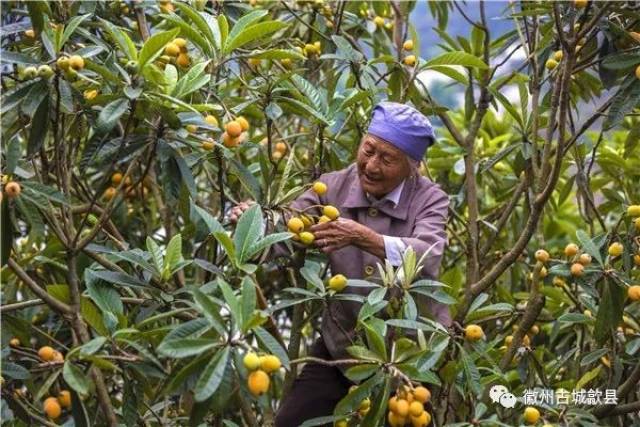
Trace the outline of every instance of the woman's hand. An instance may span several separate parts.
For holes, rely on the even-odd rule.
[[[334,251],[350,245],[354,245],[379,257],[383,258],[385,254],[384,244],[384,240],[382,236],[371,229],[350,219],[340,218],[338,220],[312,226],[310,230],[315,236],[315,245],[325,253],[330,253]]]

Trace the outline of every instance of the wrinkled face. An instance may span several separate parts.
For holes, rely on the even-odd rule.
[[[410,175],[411,171],[411,166],[407,157],[404,153],[394,146],[375,136],[368,134],[363,137],[358,151],[356,160],[359,178],[364,191],[378,198],[383,196],[391,191]]]

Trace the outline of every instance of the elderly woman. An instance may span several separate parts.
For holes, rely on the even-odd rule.
[[[426,278],[436,279],[446,241],[445,225],[448,207],[448,196],[435,184],[418,174],[418,166],[428,148],[434,141],[433,129],[428,119],[417,110],[407,105],[384,101],[375,107],[370,125],[360,144],[355,163],[342,170],[322,175],[319,180],[327,185],[328,191],[320,197],[310,189],[293,202],[291,208],[303,209],[313,205],[334,205],[340,210],[341,216],[335,221],[314,225],[311,230],[315,236],[315,245],[328,255],[332,274],[342,274],[351,279],[376,280],[377,265],[386,259],[396,266],[401,264],[403,251],[411,246],[419,257],[427,250],[422,276]],[[297,427],[307,419],[332,414],[334,407],[348,392],[351,383],[338,368],[309,362],[294,382],[293,387],[282,402],[276,417],[276,427]],[[321,338],[313,345],[310,355],[324,359],[350,358],[345,349],[354,343],[354,330],[360,306],[357,302],[332,300],[322,315]],[[450,326],[451,320],[447,307],[430,299],[417,302],[421,314],[430,316],[446,326]],[[348,288],[344,292],[366,294],[370,289],[358,287]],[[235,218],[247,206],[242,206],[232,214]]]

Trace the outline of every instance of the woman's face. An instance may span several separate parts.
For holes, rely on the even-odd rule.
[[[397,148],[381,139],[367,133],[364,137],[359,147],[356,160],[359,177],[363,190],[377,198],[380,198],[391,191],[410,175],[411,171],[411,166],[406,155]]]

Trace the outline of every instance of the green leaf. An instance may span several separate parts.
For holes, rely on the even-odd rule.
[[[205,17],[189,5],[185,3],[177,2],[175,4],[178,9],[194,23],[197,28],[199,33],[204,34],[210,45],[215,45],[215,41],[212,29],[205,19]],[[213,52],[209,45],[205,50],[210,56]]]
[[[92,385],[91,381],[80,368],[70,361],[66,360],[64,364],[63,371],[63,376],[66,383],[74,390],[79,394],[83,396],[88,396]]]
[[[236,254],[236,250],[232,240],[229,236],[224,230],[219,232],[214,232],[213,235],[216,239],[223,247],[233,265],[236,267],[238,266],[238,262]]]
[[[640,102],[640,81],[633,75],[629,75],[625,80],[616,94],[609,109],[606,119],[603,125],[603,130],[609,130],[621,123],[624,118],[633,108],[637,107]]]
[[[224,14],[220,14],[217,19],[219,29],[219,33],[220,39],[218,45],[220,50],[224,46],[225,46],[229,31],[229,25],[225,15]]]
[[[625,297],[625,290],[614,281],[605,276],[604,282],[602,283],[601,298],[601,302],[598,308],[595,325],[594,336],[599,344],[602,345],[615,333],[616,327],[621,323]]]
[[[463,51],[452,51],[440,55],[426,62],[426,67],[429,68],[433,66],[446,65],[458,65],[483,69],[487,69],[489,67],[480,58]]]
[[[243,16],[237,20],[230,33],[224,34],[228,32],[228,24],[225,18],[223,23],[219,17],[218,22],[220,26],[221,32],[222,44],[224,53],[228,53],[229,51],[227,47],[230,41],[239,36],[249,27],[268,14],[268,11],[263,9],[253,11]],[[223,30],[223,26],[227,26],[227,30]]]
[[[603,260],[601,256],[599,248],[590,238],[585,232],[581,230],[576,230],[576,236],[580,243],[584,251],[593,256],[597,261],[600,266],[603,266]]]
[[[243,263],[247,260],[247,256],[249,252],[249,247],[263,235],[263,224],[262,211],[259,204],[253,204],[250,208],[243,212],[238,221],[234,235],[233,241],[236,250],[239,263]]]
[[[148,289],[149,285],[135,277],[121,272],[117,272],[105,270],[86,270],[91,272],[91,274],[102,280],[112,283],[124,286]]]
[[[334,414],[339,415],[344,415],[353,412],[358,409],[360,403],[372,393],[373,388],[382,382],[387,377],[384,375],[376,375],[361,384],[355,389],[347,394],[336,406],[334,410]]]
[[[328,416],[315,417],[307,420],[300,425],[300,427],[310,427],[319,426],[334,425],[334,422],[337,421],[344,420],[346,416],[342,415],[332,415]]]
[[[95,127],[95,132],[98,134],[105,134],[111,131],[121,117],[129,108],[129,100],[125,98],[120,98],[109,103],[103,108],[98,117]]]
[[[370,409],[362,422],[362,426],[377,426],[383,424],[387,406],[388,399],[390,394],[391,384],[393,379],[389,376],[385,376],[385,380],[384,385],[375,396],[370,400],[373,402],[381,402]]]
[[[463,347],[459,345],[460,355],[460,363],[462,363],[463,368],[467,382],[471,390],[476,396],[482,393],[482,390],[480,382],[480,374],[476,365],[469,355],[464,349]]]
[[[428,332],[433,332],[437,331],[437,329],[427,324],[413,320],[405,319],[390,319],[386,321],[386,325],[392,326],[411,329],[427,331]]]
[[[164,340],[157,348],[158,353],[167,357],[174,358],[183,358],[196,355],[199,355],[217,346],[219,344],[209,338],[184,338],[180,339]]]
[[[80,24],[85,20],[91,16],[91,14],[84,14],[86,15],[81,15],[73,17],[65,27],[61,38],[58,45],[58,50],[61,50],[64,45],[69,38],[75,31]]]
[[[38,107],[31,122],[27,148],[27,157],[30,158],[39,152],[40,148],[42,147],[48,132],[49,124],[49,112],[50,108],[49,106],[50,100],[49,96],[45,96]]]
[[[245,45],[257,39],[263,38],[267,35],[278,31],[288,26],[287,23],[279,21],[268,21],[260,23],[251,26],[234,37],[229,38],[223,52],[228,53]]]
[[[277,233],[269,235],[264,238],[259,240],[255,243],[251,245],[247,253],[246,259],[251,259],[253,256],[262,251],[266,248],[271,246],[277,243],[291,238],[291,234],[287,232],[283,233]]]
[[[46,200],[68,206],[69,204],[65,196],[60,192],[54,188],[41,183],[36,181],[24,181],[22,184],[23,190],[33,198],[42,198]]]
[[[143,69],[146,65],[152,61],[157,57],[160,56],[166,44],[173,40],[179,34],[180,30],[176,28],[171,30],[157,33],[146,40],[140,52],[138,61],[139,65],[139,69]]]
[[[288,59],[303,60],[306,58],[297,51],[293,50],[281,49],[271,49],[252,55],[251,58],[262,59],[275,60]]]
[[[304,267],[300,268],[300,273],[305,280],[310,284],[322,292],[325,292],[325,288],[321,278],[319,277],[320,271],[320,266],[316,263],[311,262],[313,261],[306,260]]]
[[[159,275],[164,269],[164,261],[160,247],[157,244],[150,236],[147,236],[146,242],[147,250],[152,256],[153,261]]]
[[[99,18],[108,34],[109,34],[115,43],[119,46],[120,50],[126,54],[129,60],[137,60],[138,56],[138,53],[134,43],[133,42],[126,32],[121,29],[105,19]]]
[[[7,361],[3,361],[2,366],[2,375],[6,377],[18,380],[24,380],[30,378],[30,371],[18,364]]]
[[[302,77],[298,75],[292,75],[291,79],[295,86],[298,90],[303,95],[303,99],[309,102],[313,108],[324,115],[328,114],[327,113],[327,105],[326,100],[321,93],[322,92],[310,82]]]
[[[346,348],[347,352],[352,356],[356,358],[371,361],[379,362],[381,363],[385,361],[379,357],[379,356],[367,348],[357,345],[353,345]]]
[[[231,288],[228,283],[221,278],[217,279],[217,283],[222,292],[224,299],[229,307],[232,315],[235,321],[238,326],[242,325],[242,313],[239,302],[238,298],[235,294]]]
[[[208,83],[210,79],[209,75],[204,74],[205,69],[210,62],[211,61],[204,61],[192,66],[190,70],[180,79],[171,95],[177,98],[181,98],[199,89],[203,86]]]
[[[584,389],[586,385],[599,376],[600,373],[602,368],[601,366],[597,366],[596,368],[587,372],[579,379],[574,388],[574,390],[579,390]]]
[[[226,347],[217,353],[211,360],[202,373],[197,382],[194,391],[196,401],[200,402],[205,400],[211,396],[217,389],[223,379],[228,362],[230,351],[230,347]]]
[[[170,241],[167,246],[164,263],[166,268],[168,267],[171,271],[182,259],[182,238],[181,234],[176,234]]]
[[[277,97],[277,99],[280,103],[289,104],[294,110],[298,110],[303,114],[308,113],[320,122],[326,125],[331,125],[330,120],[321,113],[312,107],[300,101],[291,98]]]
[[[242,306],[242,315],[243,323],[242,328],[245,332],[247,327],[251,322],[253,313],[256,308],[256,287],[254,281],[248,276],[244,276],[242,283],[242,294],[241,298]]]
[[[224,326],[224,322],[220,314],[221,306],[216,303],[213,299],[204,293],[197,289],[192,291],[196,303],[209,322],[220,335],[225,334]]]
[[[94,275],[92,270],[86,268],[85,273],[85,281],[87,285],[87,291],[90,297],[103,312],[110,312],[116,315],[124,312],[123,304],[120,296],[115,288],[109,284],[96,280],[98,277]]]
[[[354,382],[358,382],[370,377],[376,373],[380,368],[378,365],[370,364],[365,364],[361,365],[353,366],[346,370],[345,375],[349,379]]]
[[[196,221],[195,216],[200,217],[207,226],[209,233],[224,232],[224,228],[223,227],[216,218],[211,215],[208,211],[198,206],[191,200],[192,216],[192,221]]]
[[[249,193],[252,199],[259,202],[262,198],[262,190],[260,184],[254,175],[240,162],[235,158],[231,160],[230,165],[229,163],[230,169],[227,173],[235,172],[239,180],[242,185]]]
[[[29,55],[18,52],[14,52],[3,50],[0,53],[0,60],[4,63],[16,64],[29,65],[40,65],[40,60],[33,58]]]
[[[373,350],[382,360],[387,360],[387,353],[385,344],[384,337],[379,334],[375,329],[365,322],[361,322],[364,328],[366,337],[369,348]]]
[[[285,350],[275,338],[268,332],[263,328],[258,326],[254,330],[256,337],[262,345],[264,347],[272,354],[276,355],[280,360],[283,366],[287,369],[289,369],[289,358]]]

